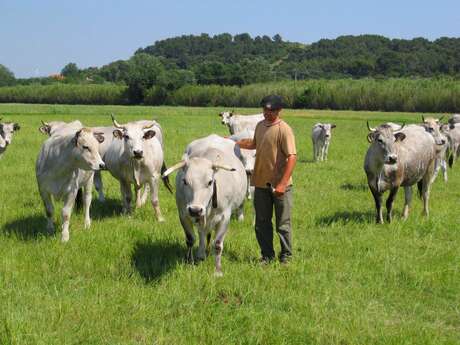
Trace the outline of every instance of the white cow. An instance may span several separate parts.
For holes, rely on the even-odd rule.
[[[53,199],[61,199],[65,202],[62,211],[62,241],[66,243],[69,239],[69,223],[72,210],[79,188],[84,187],[84,197],[83,202],[85,218],[85,228],[89,228],[91,223],[90,215],[91,195],[94,172],[105,166],[98,152],[99,143],[104,141],[102,134],[94,132],[86,127],[72,133],[52,136],[44,142],[36,162],[36,176],[40,194],[45,206],[48,221],[47,228],[49,232],[54,232],[53,216],[54,212]]]
[[[42,121],[42,126],[39,127],[39,131],[43,134],[48,136],[61,135],[66,135],[79,129],[83,128],[83,124],[78,120],[76,120],[71,122],[55,121],[46,122]]]
[[[9,144],[11,144],[13,137],[14,132],[18,131],[20,128],[19,124],[15,123],[0,123],[0,159],[6,150]],[[0,120],[1,122],[1,117]]]
[[[158,196],[158,184],[162,168],[164,166],[162,145],[156,137],[158,130],[151,120],[146,123],[142,121],[132,122],[121,125],[113,118],[113,122],[115,129],[112,134],[115,138],[105,154],[104,157],[107,168],[114,177],[119,180],[123,203],[123,213],[131,213],[131,201],[132,197],[131,184],[133,184],[136,192],[136,206],[140,206],[139,192],[142,186],[147,184],[150,188],[151,192],[151,201],[158,221],[164,221],[160,208]],[[167,181],[163,180],[163,181],[168,188]]]
[[[244,167],[247,175],[247,198],[251,200],[254,193],[254,187],[251,187],[250,183],[251,177],[253,173],[255,161],[256,154],[256,150],[252,150],[242,149],[237,146],[236,147],[235,153],[242,162]],[[254,130],[247,130],[242,131],[230,136],[230,139],[236,142],[243,139],[254,139]]]
[[[198,227],[199,237],[199,246],[196,259],[204,259],[209,245],[212,229],[216,231],[214,243],[215,255],[215,274],[218,276],[222,275],[221,260],[225,237],[232,213],[237,210],[241,215],[247,187],[247,181],[244,166],[234,154],[235,142],[215,135],[210,136],[193,141],[187,147],[181,162],[168,169],[163,175],[167,176],[175,170],[180,169],[176,177],[176,200],[180,221],[185,232],[187,248],[187,261],[193,262],[193,247],[195,240],[193,228],[194,223]],[[205,247],[205,237],[208,241]]]
[[[254,131],[256,126],[258,122],[264,120],[264,114],[248,115],[236,115],[232,112],[222,112],[218,115],[222,118],[222,124],[227,125],[231,135],[241,132],[245,130],[250,130]]]
[[[336,124],[321,123],[317,123],[313,126],[311,135],[313,146],[313,159],[316,161],[320,161],[327,160],[329,146],[332,135],[332,129],[336,127]]]

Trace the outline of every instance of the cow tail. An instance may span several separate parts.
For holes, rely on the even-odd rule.
[[[418,193],[420,198],[422,198],[422,195],[423,181],[421,180],[417,182]]]
[[[162,175],[162,179],[163,183],[168,190],[172,195],[173,191],[173,190],[169,180],[169,176],[165,176],[164,178]],[[165,162],[163,162],[161,169],[161,173],[163,176],[163,174],[167,169]]]
[[[80,188],[77,193],[75,201],[75,204],[76,210],[81,210],[83,207],[83,190],[84,189]]]

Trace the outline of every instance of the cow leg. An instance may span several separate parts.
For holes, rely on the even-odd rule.
[[[440,163],[440,164],[443,174],[444,181],[447,182],[448,180],[447,167],[447,163],[445,159],[442,159]]]
[[[94,184],[95,188],[98,193],[98,200],[101,202],[105,202],[105,198],[103,190],[103,183],[101,173],[101,171],[96,171],[94,175]]]
[[[237,218],[239,222],[245,221],[244,220],[244,201],[239,207],[237,210]]]
[[[313,160],[316,161],[318,160],[317,153],[317,146],[315,142],[313,140]]]
[[[209,231],[206,237],[206,255],[209,255],[210,251],[211,234]]]
[[[206,257],[206,239],[209,233],[203,227],[199,226],[199,232],[198,230],[199,236],[199,245],[196,257],[197,257],[198,260],[203,261]]]
[[[183,228],[186,239],[187,250],[186,255],[186,260],[189,264],[194,262],[193,253],[193,246],[195,242],[195,237],[193,231],[193,226],[188,217],[186,217],[179,215],[180,221]]]
[[[423,177],[421,185],[421,194],[423,201],[423,207],[424,207],[423,211],[423,215],[427,217],[429,216],[429,196],[430,190],[431,178],[428,174]]]
[[[386,202],[387,214],[387,221],[390,223],[392,220],[392,215],[393,203],[398,191],[398,187],[396,187],[392,189],[391,188],[389,196]]]
[[[252,199],[250,180],[251,180],[251,175],[249,174],[247,174],[247,199],[250,200]]]
[[[382,204],[382,193],[380,193],[376,191],[372,188],[370,188],[372,194],[374,198],[376,210],[376,223],[383,224]]]
[[[323,160],[326,161],[327,161],[328,157],[327,158],[328,154],[328,150],[329,144],[327,141],[324,147],[324,152],[323,156],[324,156]]]
[[[69,233],[69,229],[70,219],[75,200],[78,191],[77,189],[74,191],[72,191],[66,195],[64,201],[64,205],[62,209],[62,231],[61,240],[62,242],[66,242],[68,241],[70,236]]]
[[[142,186],[138,186],[136,185],[134,186],[135,194],[136,204],[136,208],[140,208],[142,206],[141,197],[141,190]]]
[[[54,213],[54,207],[51,195],[50,193],[40,191],[41,196],[45,207],[45,209],[47,220],[47,230],[51,235],[55,231],[53,219]]]
[[[158,178],[153,178],[149,181],[149,185],[151,190],[151,199],[152,205],[154,209],[156,217],[159,222],[164,222],[165,220],[163,216],[162,215],[160,208],[158,195],[159,183],[158,184],[159,180]]]
[[[148,196],[150,189],[149,185],[148,184],[144,184],[144,187],[141,198],[141,205],[143,206],[147,201]]]
[[[120,181],[120,187],[122,198],[123,208],[122,210],[123,214],[130,214],[131,212],[131,208],[132,192],[130,184],[125,181]]]
[[[91,225],[90,210],[92,199],[92,195],[93,181],[94,175],[88,179],[88,180],[85,186],[84,186],[83,207],[85,219],[84,222],[84,227],[85,229],[89,229]]]
[[[412,187],[410,186],[406,186],[405,188],[404,186],[405,196],[405,202],[403,212],[403,219],[405,220],[407,219],[409,215],[409,211],[412,198]]]
[[[223,275],[221,264],[221,259],[224,245],[224,241],[225,237],[228,227],[230,219],[230,215],[226,215],[222,221],[218,223],[216,237],[214,242],[215,256],[215,271],[214,276],[219,277]]]

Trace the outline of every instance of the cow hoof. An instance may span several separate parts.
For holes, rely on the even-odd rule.
[[[165,218],[163,216],[159,216],[161,217],[158,217],[158,222],[165,222]]]
[[[65,243],[69,241],[69,234],[62,234],[61,241],[63,243]]]
[[[85,221],[84,228],[86,230],[88,230],[89,229],[91,225],[91,221],[89,220],[87,221]]]
[[[215,271],[214,273],[214,277],[218,278],[223,277],[223,272],[221,271]]]

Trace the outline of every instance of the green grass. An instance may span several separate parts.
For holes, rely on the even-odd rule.
[[[365,120],[369,119],[372,125],[385,121],[419,121],[419,116],[406,113],[388,113],[285,110],[284,117],[295,131],[299,156],[295,174],[293,226],[294,261],[286,267],[275,264],[265,267],[256,265],[259,254],[252,225],[252,208],[246,204],[247,217],[243,223],[232,221],[226,239],[223,257],[224,278],[213,278],[214,262],[212,257],[194,267],[183,262],[186,247],[173,196],[160,187],[160,202],[167,223],[155,222],[151,205],[147,204],[128,218],[120,215],[121,205],[118,184],[107,172],[103,174],[108,202],[103,204],[93,200],[91,230],[84,230],[82,213],[74,213],[71,220],[70,243],[60,244],[60,235],[46,236],[44,212],[35,181],[34,163],[44,136],[37,131],[41,120],[79,120],[90,126],[109,124],[109,113],[114,112],[120,122],[154,117],[164,126],[167,164],[171,165],[179,160],[187,142],[210,133],[227,134],[217,115],[221,108],[19,105],[0,105],[0,112],[6,121],[19,121],[22,128],[0,162],[0,344],[355,344],[460,344],[460,235],[459,228],[460,168],[455,165],[446,184],[439,177],[432,189],[430,219],[422,218],[422,202],[415,197],[408,222],[401,221],[403,191],[397,196],[395,221],[391,224],[375,225],[373,200],[367,188],[362,165],[367,145]],[[310,129],[316,121],[332,121],[337,124],[332,140],[328,163],[311,163]],[[255,113],[259,109],[237,109],[243,113]]]

